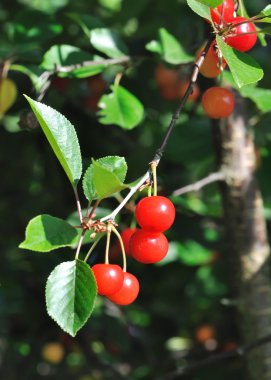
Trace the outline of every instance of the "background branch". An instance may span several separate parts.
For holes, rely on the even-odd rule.
[[[188,185],[179,189],[175,190],[172,195],[174,196],[178,196],[189,192],[201,190],[200,189],[207,185],[218,181],[222,181],[225,180],[225,174],[222,172],[216,172],[214,173],[213,173],[204,178],[193,184]]]

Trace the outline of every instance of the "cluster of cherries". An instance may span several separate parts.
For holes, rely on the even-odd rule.
[[[141,228],[126,229],[122,232],[121,236],[124,247],[125,253],[141,263],[149,264],[161,261],[166,255],[168,251],[168,242],[163,232],[170,228],[174,221],[175,217],[175,209],[173,204],[168,198],[161,196],[152,196],[144,198],[137,204],[135,214],[136,219]],[[137,298],[139,291],[139,283],[137,279],[134,275],[123,270],[118,264],[101,263],[103,264],[95,264],[92,268],[96,281],[99,295],[105,296],[114,303],[121,305],[126,305],[130,304]]]
[[[255,44],[257,40],[256,28],[254,24],[244,17],[236,16],[235,18],[235,4],[233,0],[224,0],[222,4],[211,10],[211,17],[217,31],[220,32],[225,43],[237,50],[243,52],[250,50]],[[211,118],[218,119],[227,117],[233,112],[235,104],[235,99],[233,94],[229,89],[216,86],[208,89],[202,96],[202,106],[206,114]],[[208,52],[202,65],[199,70],[202,75],[208,78],[214,78],[218,76],[223,68],[226,66],[226,60],[219,58],[215,43],[214,41]],[[204,48],[201,48],[196,55],[196,59],[198,59]]]

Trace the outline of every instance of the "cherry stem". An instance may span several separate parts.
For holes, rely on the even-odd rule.
[[[82,213],[81,205],[77,189],[78,188],[74,187],[73,188],[76,200],[76,203],[78,215],[80,223],[82,223],[83,220]]]
[[[105,264],[109,264],[109,254],[110,242],[112,226],[110,223],[108,223],[107,228],[107,238],[106,242],[105,257]]]
[[[92,208],[92,209],[88,217],[89,219],[93,218],[95,212],[101,201],[101,199],[97,200]]]
[[[111,227],[113,232],[114,232],[118,239],[120,243],[122,253],[123,261],[123,272],[126,272],[127,268],[127,266],[126,255],[124,246],[121,236],[116,228],[112,225]]]
[[[104,235],[104,233],[100,235],[97,239],[92,245],[88,252],[87,253],[86,258],[85,256],[84,262],[88,262],[87,261],[89,258],[91,254],[101,239]]]
[[[75,256],[75,260],[79,259],[79,256],[81,248],[83,241],[86,231],[87,230],[82,230],[82,232],[79,240],[78,243]]]
[[[157,196],[157,173],[156,169],[157,165],[156,162],[152,162],[151,165],[152,176],[153,182],[153,196]]]

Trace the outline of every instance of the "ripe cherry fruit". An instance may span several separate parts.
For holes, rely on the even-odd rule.
[[[126,228],[120,234],[122,239],[126,255],[129,256],[131,255],[130,248],[130,240],[133,235],[139,229],[135,228]]]
[[[127,305],[132,303],[137,298],[139,291],[139,283],[136,277],[130,273],[124,272],[124,280],[121,288],[115,293],[114,294],[107,297],[109,300],[119,305]]]
[[[152,196],[150,197],[146,197],[140,200],[136,207],[135,214],[136,219],[141,228],[148,231],[158,232],[162,232],[170,228],[174,221],[175,217],[175,208],[172,202],[168,198],[161,196]]]
[[[155,263],[161,261],[166,255],[168,251],[168,241],[164,234],[157,232],[152,232],[144,230],[139,230],[135,232],[130,241],[130,250],[133,258],[138,261],[142,263],[149,264]]]
[[[95,264],[92,268],[97,284],[98,292],[99,295],[111,295],[115,293],[122,287],[124,279],[124,273],[121,267],[117,265],[113,264]]]
[[[203,94],[202,101],[202,106],[206,114],[211,118],[218,119],[227,117],[233,112],[235,104],[235,99],[233,93],[229,90],[225,88],[219,87],[211,87]]]
[[[226,61],[222,58],[221,62],[220,62],[215,45],[215,42],[213,42],[210,47],[200,68],[199,67],[199,71],[204,77],[211,78],[216,78],[221,72],[221,65],[224,69],[226,65]],[[195,60],[197,61],[202,53],[204,48],[200,48],[196,54]]]
[[[250,22],[244,17],[237,17],[231,20],[231,24],[236,25],[236,27],[232,28],[226,36],[225,39],[225,43],[237,50],[243,52],[250,50],[256,43],[257,39],[256,28],[254,24]]]
[[[232,20],[235,9],[235,5],[233,0],[224,0],[222,4],[210,10],[211,16],[213,22],[218,25],[225,24],[230,21]]]

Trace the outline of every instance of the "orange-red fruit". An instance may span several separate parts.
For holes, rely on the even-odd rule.
[[[130,248],[129,246],[130,240],[132,236],[138,229],[136,228],[126,228],[121,232],[121,236],[123,243],[126,255],[129,256],[131,255]]]
[[[130,304],[135,301],[138,295],[139,291],[139,283],[136,277],[130,273],[124,272],[124,279],[123,284],[120,290],[112,295],[108,296],[107,298],[111,301],[117,304],[122,305],[126,305]]]
[[[217,51],[215,47],[215,42],[213,42],[208,51],[203,62],[203,63],[200,68],[199,71],[202,75],[208,78],[215,78],[220,75],[221,71],[221,69],[220,64],[224,69],[226,65],[226,62],[222,57],[221,64],[217,54]],[[204,47],[200,48],[196,54],[195,60],[197,61],[202,53],[204,49]]]
[[[224,0],[222,4],[213,9],[210,10],[211,16],[213,22],[218,25],[225,24],[230,21],[232,20],[235,9],[235,5],[233,0]]]
[[[235,99],[233,93],[229,90],[225,88],[219,87],[211,87],[203,94],[202,101],[202,106],[206,114],[211,118],[218,119],[227,117],[233,112],[235,104]]]
[[[158,65],[155,70],[154,75],[156,82],[157,83],[159,87],[169,86],[170,85],[172,86],[176,84],[176,83],[179,79],[177,71],[173,69],[168,68],[162,65]]]
[[[257,39],[256,28],[254,24],[250,22],[244,17],[237,17],[230,21],[232,24],[236,24],[237,26],[229,31],[229,35],[225,39],[225,43],[237,50],[243,52],[250,50],[256,43]]]
[[[97,285],[99,295],[111,295],[117,292],[122,287],[124,279],[124,273],[121,267],[115,264],[95,264],[92,268],[93,273],[95,277]]]
[[[139,230],[135,232],[130,241],[130,247],[131,253],[133,258],[138,261],[145,264],[152,264],[161,261],[166,255],[168,251],[168,241],[163,233],[151,232],[143,230]]]

